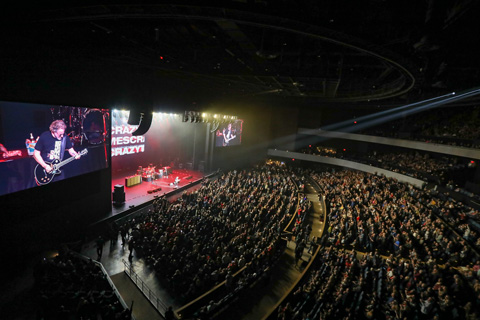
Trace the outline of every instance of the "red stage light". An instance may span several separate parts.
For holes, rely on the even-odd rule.
[[[292,161],[294,161],[296,160],[292,158]]]
[[[358,123],[356,122],[358,121],[354,121],[354,124]]]
[[[162,60],[163,60],[163,56],[158,57]]]
[[[343,151],[346,151],[346,149],[343,149]]]

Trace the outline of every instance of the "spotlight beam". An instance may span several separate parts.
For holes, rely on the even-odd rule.
[[[408,108],[418,106],[418,107],[408,110],[408,114],[411,114],[437,107],[445,104],[480,94],[480,89],[476,89],[460,94],[451,93],[440,97],[430,99],[400,107],[394,109],[398,113],[387,116],[378,118],[379,116],[386,115],[393,112],[388,111],[384,111],[367,116],[361,119],[368,119],[377,118],[363,125],[361,128],[365,128],[371,126],[391,120],[402,117],[406,111],[402,111]],[[301,138],[296,134],[288,135],[271,140],[272,141],[262,142],[247,148],[246,156],[255,153],[261,154],[267,148],[276,148],[281,149],[288,145],[295,143],[295,148],[302,147],[331,139],[326,137],[320,137],[315,135],[318,131],[318,129],[311,129],[312,136],[305,136]],[[357,125],[353,126],[347,127],[348,130],[353,131],[358,130],[360,126]],[[346,122],[341,122],[333,126],[339,127]],[[436,101],[442,98],[446,98],[448,99]],[[351,120],[347,123],[351,125]]]
[[[456,93],[450,93],[445,95],[425,100],[409,104],[392,109],[387,110],[372,114],[360,117],[355,119],[355,121],[364,121],[369,119],[378,117],[382,115],[387,115],[387,114],[395,112],[426,103],[430,101],[433,101],[439,99],[448,97],[453,95]],[[341,122],[329,125],[325,127],[322,127],[323,130],[331,131],[347,125],[351,124],[352,120],[347,120]]]
[[[342,122],[328,126],[328,128],[339,128],[342,132],[346,132],[350,133],[367,128],[413,114],[453,102],[467,98],[480,94],[480,89],[472,89],[472,90],[464,92],[460,94],[451,93],[440,97],[430,99],[396,108],[392,112],[386,111],[380,112],[357,119],[357,123],[361,119],[371,119],[373,120],[353,125],[352,124],[351,120]],[[324,137],[318,137],[307,136],[297,140],[297,147],[304,147],[307,145],[324,141],[328,139]],[[311,133],[318,132],[314,128]],[[346,123],[350,126],[341,126]],[[440,98],[445,98],[441,100],[437,100]],[[397,112],[396,113],[388,115],[393,112]],[[434,102],[427,103],[432,100]]]
[[[342,131],[353,132],[363,129],[367,128],[390,121],[398,119],[402,117],[418,113],[424,111],[432,109],[437,107],[443,105],[459,100],[463,99],[480,94],[480,89],[476,89],[462,94],[452,96],[447,98],[440,101],[436,101],[431,103],[425,104],[406,110],[402,111],[389,115],[384,116],[364,123],[355,125],[344,128]]]

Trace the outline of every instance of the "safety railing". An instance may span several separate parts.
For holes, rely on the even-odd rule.
[[[119,302],[122,306],[125,310],[126,309],[130,310],[130,314],[131,320],[135,320],[135,318],[132,314],[132,309],[126,303],[108,274],[102,263],[98,262],[100,261],[93,260],[81,254],[74,251],[69,251],[70,253],[76,257],[85,261],[91,261],[102,270],[102,272],[105,276],[105,277],[113,291]]]
[[[157,297],[154,293],[142,279],[138,275],[133,269],[133,266],[128,262],[122,259],[124,266],[124,273],[128,276],[144,295],[161,316],[164,318],[167,307],[163,301]]]

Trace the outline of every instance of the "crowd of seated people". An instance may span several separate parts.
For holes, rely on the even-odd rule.
[[[444,185],[453,178],[453,176],[457,174],[463,170],[468,168],[468,163],[463,164],[459,162],[457,157],[450,157],[444,156],[440,158],[435,158],[431,157],[427,154],[421,154],[412,150],[411,152],[399,152],[385,153],[373,152],[366,155],[369,160],[380,164],[382,168],[408,175],[421,179],[425,179],[435,177],[439,184],[443,184]]]
[[[471,272],[462,272],[447,264],[442,265],[410,259],[400,259],[395,257],[383,258],[374,253],[360,254],[355,251],[333,246],[321,251],[317,257],[315,267],[308,277],[302,282],[279,308],[277,315],[278,319],[400,319],[478,319],[478,304],[480,292],[479,276]],[[473,267],[480,268],[480,262]]]
[[[412,139],[414,140],[472,148],[480,148],[479,138],[480,136],[480,108],[479,106],[460,109],[454,107],[450,108],[438,108],[433,112],[429,111],[411,115],[406,118],[392,121],[356,132],[356,133],[363,134],[395,138]]]
[[[441,193],[434,190],[430,190],[423,194],[423,202],[438,216],[448,223],[451,228],[480,253],[480,214],[478,208],[477,210],[453,199],[444,194]]]
[[[419,120],[426,120],[423,122],[421,134],[425,136],[450,137],[457,137],[468,140],[477,140],[480,136],[480,107],[476,106],[471,108],[465,108],[466,110],[462,112],[459,112],[458,108],[440,108],[435,110],[435,112]]]
[[[303,153],[312,154],[318,155],[326,157],[334,157],[334,158],[338,157],[338,158],[342,157],[342,153],[338,152],[336,148],[328,147],[320,145],[313,145],[315,146],[310,145],[309,148],[304,148],[302,151]]]
[[[346,245],[360,250],[373,251],[377,250],[384,254],[394,253],[403,257],[413,257],[425,259],[434,259],[443,263],[449,261],[456,264],[463,264],[471,260],[474,254],[467,244],[462,243],[460,238],[454,233],[455,226],[447,224],[435,214],[438,208],[435,204],[441,203],[440,199],[425,191],[383,176],[345,170],[331,175],[322,179],[330,212],[328,233],[329,243]],[[464,251],[464,257],[456,256]],[[325,185],[325,180],[332,182]]]
[[[253,274],[260,275],[259,270],[265,270],[280,242],[282,232],[297,208],[297,186],[301,183],[291,170],[274,166],[262,166],[251,170],[231,171],[216,179],[208,180],[196,191],[185,193],[173,203],[159,199],[154,206],[155,210],[127,222],[121,229],[129,229],[131,236],[129,243],[136,257],[144,258],[147,264],[152,266],[180,303],[190,301],[226,280],[226,286],[232,286],[233,274],[247,266],[241,281],[251,280]]]
[[[276,247],[272,247],[253,258],[251,263],[246,264],[246,269],[237,276],[227,275],[224,290],[210,299],[208,303],[201,306],[194,311],[191,318],[196,319],[203,319],[207,320],[214,319],[225,319],[224,313],[230,303],[235,301],[243,295],[247,295],[252,292],[257,285],[266,285],[270,281],[271,271],[276,265],[280,261],[280,257],[284,251],[285,247],[282,243],[277,242]]]
[[[308,279],[291,294],[277,312],[280,319],[405,319],[478,319],[480,303],[480,261],[478,253],[467,243],[455,231],[455,225],[449,225],[450,220],[441,218],[437,214],[449,204],[424,191],[386,177],[346,170],[333,173],[326,172],[311,175],[324,189],[328,215],[328,227],[324,232],[324,246],[319,258]],[[470,210],[470,216],[477,216],[478,212]],[[462,207],[461,213],[467,209]]]
[[[309,201],[307,196],[303,193],[299,193],[298,196],[299,199],[297,209],[296,207],[295,215],[294,219],[286,231],[295,234],[299,230],[308,226],[308,222],[306,218],[308,217],[308,213],[310,213],[312,206],[311,200]]]
[[[225,294],[216,300],[212,300],[206,305],[197,310],[194,314],[195,319],[212,319],[218,316],[222,319],[222,314],[218,310],[223,307],[236,296],[240,296],[242,291],[247,290],[254,290],[256,284],[263,285],[267,284],[270,278],[269,271],[279,262],[279,258],[284,252],[284,245],[277,245],[277,250],[270,250],[274,253],[274,257],[270,254],[266,256],[269,259],[261,259],[259,264],[256,260],[254,264],[247,264],[247,269],[239,278],[229,291]],[[309,242],[310,236],[312,229],[307,220],[308,214],[311,212],[312,204],[305,194],[299,191],[298,196],[298,204],[295,211],[293,209],[293,216],[288,226],[284,229],[287,233],[282,234],[287,236],[287,241],[295,240],[295,258],[296,264],[300,260],[305,249],[309,246],[308,250],[311,254],[316,244],[316,239],[314,238]],[[296,174],[298,177],[295,183],[299,190],[304,190],[305,171],[297,167]],[[292,215],[289,212],[288,216]],[[262,253],[261,257],[265,256]],[[246,295],[250,294],[247,291]]]
[[[375,151],[364,154],[343,151],[337,152],[330,152],[326,154],[322,152],[325,148],[321,146],[314,146],[313,148],[303,149],[302,152],[312,154],[339,158],[365,164],[369,164],[387,170],[416,178],[427,182],[431,182],[440,185],[453,189],[461,190],[460,186],[464,186],[468,180],[472,178],[476,166],[475,162],[462,160],[457,157],[443,155],[442,157],[433,157],[428,154],[423,154],[416,151],[404,152],[385,152],[383,153]]]
[[[108,320],[123,320],[131,319],[130,311],[123,307],[107,279],[107,275],[103,273],[102,269],[91,260],[85,260],[78,257],[69,252],[61,252],[56,258],[43,260],[34,268],[35,288],[38,294],[38,309],[37,318],[48,320],[80,319],[91,320],[101,319]]]

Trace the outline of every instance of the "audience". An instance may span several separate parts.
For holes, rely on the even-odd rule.
[[[320,252],[316,266],[311,273],[280,307],[278,311],[278,319],[345,319],[349,318],[368,319],[478,319],[478,304],[480,292],[478,288],[479,280],[475,277],[474,284],[468,283],[463,273],[448,265],[438,265],[413,259],[399,259],[395,257],[381,258],[375,253],[360,254],[354,250],[348,250],[332,246]]]
[[[224,174],[217,179],[205,181],[200,189],[193,192],[186,192],[176,201],[170,204],[165,200],[157,200],[154,205],[154,209],[144,216],[127,222],[120,230],[130,228],[133,256],[144,258],[147,264],[151,265],[173,294],[186,303],[226,280],[225,286],[234,289],[240,282],[249,283],[262,275],[277,258],[276,253],[281,246],[281,234],[293,214],[298,213],[301,221],[301,213],[308,209],[303,203],[297,211],[297,187],[303,183],[291,170],[274,166],[263,166],[252,170],[232,171]],[[239,280],[235,279],[233,274],[245,267],[246,268]]]
[[[455,203],[450,199],[442,200],[436,195],[382,176],[346,170],[332,173],[326,172],[311,175],[325,191],[328,222],[324,232],[324,245],[309,276],[299,285],[281,305],[277,312],[279,319],[335,319],[339,318],[382,319],[477,319],[480,315],[477,310],[480,305],[480,262],[478,253],[473,246],[476,235],[470,237],[471,231],[459,235],[456,231],[464,225],[460,217],[478,218],[478,212],[461,204]]]
[[[332,150],[321,146],[315,146],[301,151],[304,153],[315,154],[323,156],[339,158],[370,165],[415,178],[440,185],[459,192],[464,191],[462,188],[465,186],[467,181],[471,180],[476,168],[476,163],[469,160],[451,156],[443,155],[442,156],[436,155],[435,157],[427,153],[422,153],[417,151],[403,152],[381,152],[375,151],[363,154],[348,151],[343,151],[325,152],[325,150]],[[470,193],[467,195],[480,199],[480,195]]]
[[[130,311],[122,306],[106,278],[108,277],[92,260],[86,261],[68,252],[64,252],[52,259],[45,259],[38,264],[34,270],[35,286],[39,296],[38,319],[56,319],[60,320],[67,319],[99,319],[112,320],[131,319]]]
[[[185,193],[171,204],[165,197],[157,199],[148,213],[135,217],[112,229],[121,235],[122,245],[128,247],[130,259],[142,259],[155,270],[158,276],[181,304],[190,301],[223,283],[221,295],[211,296],[204,305],[199,306],[193,317],[209,320],[244,290],[261,281],[268,283],[271,271],[286,247],[282,234],[289,223],[300,256],[309,245],[310,254],[319,242],[322,247],[308,272],[277,310],[278,319],[476,319],[480,317],[480,216],[478,211],[435,190],[423,190],[384,176],[346,170],[317,172],[272,165],[266,165],[248,170],[230,171],[215,179],[206,179],[198,190]],[[130,319],[130,312],[122,307],[101,270],[93,262],[80,259],[69,253],[62,253],[54,259],[44,261],[34,270],[40,301],[39,316],[48,319],[65,319],[71,317],[87,319]],[[313,205],[301,191],[308,179],[312,179],[322,188],[327,208],[324,230],[320,241],[311,238],[312,227],[306,218]],[[426,162],[423,166],[430,166],[434,175],[443,165]],[[391,160],[387,154],[377,158],[387,163]],[[403,155],[406,165],[411,155]],[[420,170],[421,164],[417,162],[415,170]]]
[[[337,241],[363,249],[367,248],[380,250],[385,254],[393,252],[404,253],[406,247],[409,254],[422,255],[434,255],[436,259],[448,260],[441,248],[447,249],[449,237],[458,239],[454,232],[456,225],[445,226],[444,220],[437,216],[438,206],[443,201],[432,193],[417,189],[412,186],[381,176],[377,176],[359,172],[343,171],[326,178],[329,183],[322,181],[330,207],[330,225],[332,232],[328,235],[331,241]],[[455,213],[461,213],[472,208],[461,206],[462,210]],[[438,237],[443,236],[441,240],[432,238],[434,234]],[[453,204],[455,200],[449,199],[449,203]],[[458,250],[462,243],[456,244]],[[449,210],[451,216],[454,207]]]
[[[387,122],[380,125],[362,130],[355,133],[396,138],[410,139],[427,142],[450,145],[469,148],[480,148],[480,143],[479,139],[480,135],[480,107],[475,106],[473,107],[465,107],[462,111],[455,107],[446,107],[433,109],[435,112],[428,111],[421,113],[416,113],[401,119]]]

